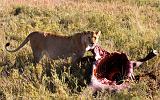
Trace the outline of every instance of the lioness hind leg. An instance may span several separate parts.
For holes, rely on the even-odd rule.
[[[35,53],[33,49],[33,51],[34,63],[35,66],[38,62],[39,64],[39,62],[42,58],[43,56],[42,51],[36,51]]]

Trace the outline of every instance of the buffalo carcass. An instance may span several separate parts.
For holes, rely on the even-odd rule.
[[[98,45],[91,49],[92,54],[93,53],[95,60],[93,64],[92,71],[90,86],[94,91],[100,90],[102,89],[106,89],[111,90],[118,91],[122,89],[129,88],[129,80],[133,80],[135,79],[133,71],[134,68],[140,66],[144,62],[156,56],[159,53],[155,50],[152,50],[147,56],[142,59],[135,61],[130,61],[125,53],[116,52],[110,53],[103,49],[99,46]]]

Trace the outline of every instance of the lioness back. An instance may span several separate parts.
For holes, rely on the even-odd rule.
[[[71,36],[66,36],[56,35],[48,33],[40,32],[34,32],[30,33],[27,37],[22,43],[19,47],[14,50],[8,50],[7,47],[10,44],[6,44],[6,50],[12,52],[14,52],[18,50],[24,46],[28,41],[30,41],[32,52],[33,50],[33,54],[35,62],[36,63],[38,63],[45,53],[49,58],[53,59],[64,58],[71,56],[72,57],[72,61],[75,62],[75,61],[83,56],[87,48],[91,48],[97,43],[99,36],[101,32],[99,31],[100,32],[89,31],[85,31],[87,32],[77,33]]]

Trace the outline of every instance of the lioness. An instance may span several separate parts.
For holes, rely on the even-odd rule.
[[[53,59],[64,58],[71,56],[72,58],[72,63],[74,64],[79,58],[83,57],[84,53],[91,48],[96,44],[101,33],[101,31],[96,32],[94,31],[85,31],[81,33],[77,33],[71,36],[64,36],[56,35],[48,33],[40,32],[36,31],[29,34],[19,47],[14,50],[10,50],[7,48],[10,44],[11,43],[7,43],[5,46],[5,49],[10,52],[15,52],[19,50],[21,48],[29,41],[30,41],[32,52],[33,50],[34,62],[35,64],[38,63],[45,53],[49,58]]]

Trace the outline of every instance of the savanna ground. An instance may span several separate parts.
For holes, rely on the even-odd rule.
[[[148,100],[152,99],[156,100],[160,99],[160,58],[156,57],[134,70],[136,75],[142,75],[148,73],[152,74],[141,78],[140,82],[132,82],[131,84],[132,88],[128,90],[124,90],[118,93],[112,93],[105,91],[99,92],[96,97],[92,95],[91,91],[89,88],[79,84],[79,80],[84,81],[83,84],[87,83],[83,79],[83,71],[77,72],[77,76],[71,75],[69,69],[71,64],[63,64],[63,60],[61,59],[54,61],[48,61],[47,59],[43,59],[41,63],[35,67],[32,63],[33,59],[29,43],[22,49],[15,53],[6,52],[4,46],[7,42],[11,41],[12,48],[17,47],[25,38],[30,32],[35,31],[56,32],[62,35],[69,35],[86,30],[101,30],[102,34],[99,43],[102,47],[111,52],[116,51],[125,52],[129,57],[129,59],[135,60],[143,57],[153,48],[159,51],[160,45],[160,0],[0,0],[0,74],[0,99],[5,100],[39,100],[62,99],[70,100],[71,99],[77,100],[82,99],[98,99],[107,100],[105,99],[114,100]],[[89,56],[89,53],[85,54]],[[68,63],[70,63],[69,59]]]

